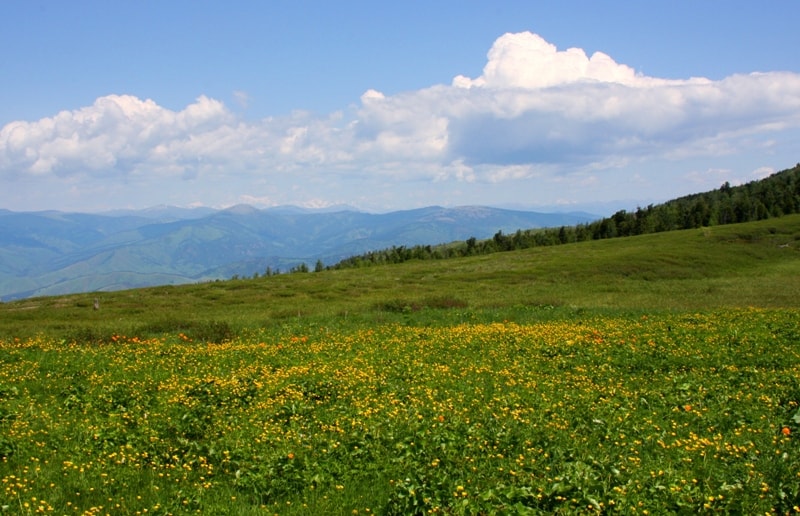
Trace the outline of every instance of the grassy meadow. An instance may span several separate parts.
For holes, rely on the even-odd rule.
[[[445,261],[283,275],[205,284],[31,299],[0,305],[0,511],[12,514],[621,514],[696,513],[781,514],[800,512],[800,215],[759,222],[533,249]]]

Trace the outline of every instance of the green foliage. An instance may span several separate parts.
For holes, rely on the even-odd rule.
[[[796,167],[774,174],[767,178],[735,187],[726,182],[718,190],[686,196],[658,205],[650,205],[632,212],[621,210],[611,216],[590,223],[567,227],[519,230],[511,236],[499,231],[489,240],[478,241],[473,237],[464,242],[435,246],[393,247],[389,249],[374,251],[345,259],[334,265],[337,269],[406,262],[412,260],[446,259],[578,242],[632,236],[678,230],[748,222],[800,213],[800,163]]]
[[[312,274],[280,274],[250,279],[32,299],[0,304],[0,337],[23,338],[43,333],[71,342],[112,342],[115,335],[146,337],[181,332],[196,342],[224,342],[251,328],[298,323],[336,327],[351,322],[378,323],[408,320],[417,324],[511,319],[520,321],[553,317],[576,310],[680,310],[735,306],[796,307],[800,287],[800,214],[776,219],[607,240],[596,240],[448,260],[422,260],[365,269],[327,270]],[[92,310],[94,297],[100,300],[100,310]]]
[[[556,314],[554,318],[521,324],[501,321],[415,325],[351,323],[338,329],[295,323],[243,331],[226,343],[209,345],[192,342],[181,332],[145,339],[118,336],[112,345],[68,343],[42,335],[26,340],[0,340],[0,481],[0,505],[10,512],[100,513],[459,514],[694,513],[791,513],[800,501],[798,438],[800,434],[800,328],[797,310],[734,309],[601,315],[542,306],[536,311]]]
[[[99,344],[111,341],[113,334],[106,329],[82,326],[76,326],[78,327],[71,328],[63,334],[64,340],[68,342],[79,342],[85,344]]]
[[[307,273],[309,272],[309,268],[307,264],[303,262],[303,263],[291,268],[290,271],[292,273]]]
[[[5,460],[12,456],[16,450],[16,445],[14,441],[7,436],[8,431],[7,429],[17,418],[16,412],[9,406],[12,401],[19,397],[18,387],[14,386],[7,388],[0,384],[0,429],[3,433],[0,433],[0,460]]]
[[[537,233],[560,243],[524,249],[525,233],[496,234],[489,245],[519,250],[485,256],[476,239],[463,244],[469,256],[444,262],[421,259],[413,249],[396,248],[397,264],[355,270],[315,270],[315,274],[270,275],[234,281],[27,300],[0,305],[0,509],[12,513],[55,513],[418,514],[735,513],[791,513],[800,503],[800,453],[800,332],[797,294],[800,290],[800,214],[753,222],[598,240],[563,231]],[[602,231],[620,235],[638,222],[618,213]],[[724,185],[720,195],[731,196],[730,214],[747,212],[736,188]],[[731,216],[709,204],[710,217]],[[700,202],[695,211],[704,218],[707,210]]]
[[[416,312],[425,309],[444,309],[465,308],[469,305],[467,302],[450,296],[440,296],[427,298],[420,300],[396,299],[391,299],[383,301],[376,306],[379,310],[388,312],[403,313]]]
[[[224,343],[234,339],[235,333],[230,324],[224,321],[203,321],[195,324],[191,330],[192,338],[197,341],[215,343]]]

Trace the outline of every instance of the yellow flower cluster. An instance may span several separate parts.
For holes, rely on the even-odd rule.
[[[288,334],[268,328],[253,330],[230,342],[200,345],[182,334],[150,340],[116,335],[112,344],[87,346],[42,338],[0,341],[0,506],[32,512],[53,511],[66,514],[207,512],[216,507],[302,504],[328,497],[362,503],[363,495],[350,490],[370,491],[381,477],[384,500],[415,496],[439,510],[446,504],[492,503],[578,511],[616,507],[641,512],[665,503],[674,508],[735,510],[741,500],[768,508],[780,498],[771,488],[788,475],[797,486],[800,472],[793,415],[799,408],[800,353],[796,312],[748,310],[707,314],[650,314],[646,317],[603,317],[524,324],[505,322],[438,327],[302,328]]]

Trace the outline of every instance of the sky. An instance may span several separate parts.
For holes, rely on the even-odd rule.
[[[366,211],[381,212],[429,206],[481,205],[538,211],[588,211],[604,215],[685,195],[759,179],[800,162],[800,3],[795,0],[751,1],[535,1],[409,0],[393,2],[141,0],[134,2],[30,0],[3,0],[0,11],[0,210],[93,212],[166,206],[223,208],[244,203],[263,208],[288,204],[312,208],[346,205]]]

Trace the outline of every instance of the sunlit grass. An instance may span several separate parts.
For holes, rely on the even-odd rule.
[[[452,260],[413,262],[371,268],[288,274],[234,281],[33,299],[0,304],[0,336],[27,337],[43,332],[69,339],[89,340],[106,339],[114,332],[151,336],[164,332],[204,333],[213,322],[227,325],[231,332],[296,320],[315,320],[323,324],[349,324],[355,319],[367,324],[406,320],[408,314],[384,308],[408,305],[418,323],[424,308],[441,308],[444,299],[460,311],[496,312],[502,320],[508,314],[521,315],[521,308],[554,307],[562,311],[576,309],[608,312],[638,310],[691,310],[721,307],[797,307],[800,288],[800,215],[751,223],[539,248]],[[92,310],[94,297],[99,299],[101,310]],[[437,311],[432,318],[436,321],[447,315]]]
[[[276,513],[407,514],[415,512],[484,513],[527,509],[539,512],[644,512],[717,510],[750,514],[792,511],[799,500],[800,462],[795,435],[800,431],[800,329],[796,311],[748,309],[707,313],[662,314],[533,323],[469,323],[438,327],[391,324],[343,331],[297,324],[276,330],[252,330],[226,343],[197,342],[182,334],[144,340],[120,335],[107,345],[68,344],[43,337],[1,343],[2,431],[0,505],[13,512],[110,513],[254,512],[262,508]]]
[[[694,513],[777,514],[800,512],[800,305],[800,216],[757,223],[528,250],[440,262],[420,262],[358,270],[330,271],[196,285],[34,299],[0,305],[0,511],[12,514],[409,514]]]

